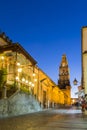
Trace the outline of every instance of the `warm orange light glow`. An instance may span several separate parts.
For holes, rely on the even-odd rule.
[[[29,82],[29,85],[33,84],[31,83],[33,82]]]
[[[22,72],[22,68],[18,68],[18,72]]]
[[[73,98],[72,102],[74,103],[75,101]]]
[[[33,73],[33,76],[35,76],[35,73]]]
[[[37,82],[37,79],[34,79],[35,82]]]
[[[32,82],[32,87],[34,87],[35,86]]]
[[[16,80],[19,80],[19,77],[17,75]]]
[[[4,60],[4,56],[2,56],[1,59]]]
[[[17,66],[20,66],[20,64],[21,63],[17,62]]]
[[[28,83],[28,80],[26,80],[26,83]]]
[[[22,78],[22,81],[25,82],[25,78]]]

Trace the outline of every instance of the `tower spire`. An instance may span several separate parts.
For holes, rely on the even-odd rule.
[[[69,70],[68,63],[65,53],[64,55],[63,53],[62,58],[59,68],[59,76],[58,85],[60,89],[66,89],[67,86],[70,86],[70,77]]]

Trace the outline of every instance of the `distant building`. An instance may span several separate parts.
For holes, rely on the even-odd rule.
[[[67,59],[65,54],[61,56],[63,57],[62,58],[61,63],[59,67],[59,73],[58,86],[65,94],[65,100],[66,98],[65,104],[68,104],[66,103],[67,101],[67,97],[68,99],[68,103],[69,105],[71,101],[70,100],[71,96],[71,92],[69,91],[71,91],[70,78],[69,70],[68,63]]]

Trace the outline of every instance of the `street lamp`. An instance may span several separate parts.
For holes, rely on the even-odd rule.
[[[74,85],[77,85],[78,83],[77,79],[75,78],[73,82]]]
[[[86,104],[87,100],[86,101],[86,96],[83,86],[78,86],[78,92],[74,94],[78,94],[78,98],[81,103],[82,106],[83,102],[83,99],[85,101],[84,104],[84,110],[86,110],[86,106],[85,108]],[[75,78],[73,82],[74,85],[78,85],[78,82],[76,78]],[[80,84],[81,84],[81,83],[80,82]],[[83,110],[83,109],[82,108],[82,110]]]
[[[82,83],[77,81],[76,77],[73,82],[74,85],[78,85],[78,83],[81,85],[79,86],[78,86],[78,90],[79,92],[75,93],[79,95],[80,94],[83,92],[84,92],[84,87],[83,89]]]

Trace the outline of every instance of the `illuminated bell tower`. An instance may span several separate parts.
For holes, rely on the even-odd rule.
[[[63,56],[62,54],[62,59],[59,69],[59,76],[58,85],[60,89],[67,89],[67,86],[69,89],[70,85],[70,80],[69,69],[67,59],[65,53]]]

